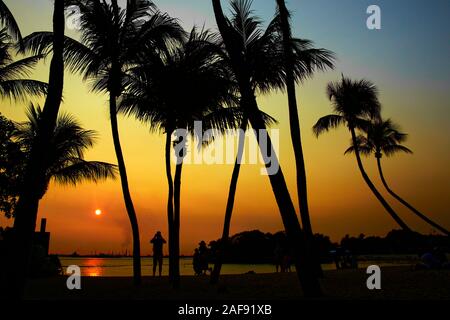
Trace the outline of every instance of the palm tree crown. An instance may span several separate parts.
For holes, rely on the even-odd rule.
[[[97,134],[93,131],[83,129],[79,123],[71,116],[67,114],[63,114],[58,117],[55,129],[52,135],[45,167],[45,184],[39,192],[42,199],[48,188],[48,184],[53,180],[58,183],[75,185],[83,181],[89,181],[96,182],[110,178],[115,178],[116,174],[116,166],[108,163],[95,161],[86,161],[84,158],[86,150],[94,145]],[[23,151],[25,156],[29,155],[34,142],[39,134],[42,115],[42,110],[38,107],[31,106],[27,113],[28,121],[17,125],[17,128],[14,136]]]
[[[400,132],[400,128],[391,120],[376,119],[369,124],[365,129],[367,135],[360,135],[357,137],[358,149],[362,154],[367,155],[373,153],[377,158],[381,158],[383,154],[389,157],[399,152],[402,152],[411,154],[412,152],[410,149],[400,144],[407,139],[407,134]],[[345,151],[345,155],[354,151],[354,146],[352,145]]]
[[[230,34],[244,59],[246,63],[242,70],[250,80],[253,91],[258,91],[261,93],[267,93],[271,90],[275,89],[284,90],[286,81],[285,66],[285,58],[283,44],[282,33],[280,25],[280,18],[278,14],[272,19],[266,29],[263,29],[261,20],[255,16],[253,10],[251,9],[252,1],[246,0],[235,0],[231,1],[232,15],[227,21],[229,28]],[[290,43],[294,62],[293,67],[294,76],[296,81],[301,81],[313,75],[314,71],[319,70],[323,70],[333,67],[334,54],[330,50],[314,48],[314,42],[304,39],[292,38]]]
[[[369,120],[379,118],[381,106],[378,99],[378,90],[374,84],[366,80],[352,80],[343,76],[341,82],[333,82],[327,85],[327,95],[331,101],[334,113],[320,118],[313,128],[315,135],[318,136],[322,133],[331,129],[336,128],[343,124],[347,125],[350,129],[363,129],[367,127]]]
[[[119,108],[121,112],[132,115],[150,125],[152,129],[161,130],[165,132],[181,128],[188,129],[193,135],[201,133],[193,130],[195,121],[202,121],[203,129],[218,129],[222,130],[236,127],[236,121],[239,116],[238,109],[234,107],[236,100],[234,93],[234,82],[230,80],[231,76],[224,62],[221,58],[221,48],[217,43],[217,37],[207,31],[198,31],[195,27],[186,39],[178,46],[166,54],[148,58],[139,66],[131,70],[127,89]]]

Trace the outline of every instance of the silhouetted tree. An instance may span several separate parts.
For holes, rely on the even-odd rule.
[[[212,129],[222,133],[225,129],[235,128],[240,118],[239,110],[233,107],[235,98],[232,89],[234,85],[224,62],[221,58],[222,50],[218,44],[215,36],[205,31],[199,32],[194,28],[183,43],[164,54],[146,58],[141,65],[131,71],[130,84],[119,109],[127,114],[131,114],[150,125],[153,130],[162,130],[166,135],[165,153],[166,161],[166,173],[169,186],[168,206],[170,267],[171,277],[175,286],[179,285],[180,276],[179,269],[179,255],[180,205],[182,166],[185,153],[187,134],[199,140],[200,145],[210,142],[214,137],[210,136],[202,137],[207,130]],[[173,142],[177,161],[174,178],[172,183],[170,159],[170,150],[173,134],[177,138]],[[195,121],[201,121],[202,130],[196,130]],[[186,130],[185,135],[177,129]]]
[[[53,48],[53,55],[50,66],[48,90],[45,103],[42,114],[42,121],[38,135],[37,135],[28,160],[22,185],[20,191],[20,196],[15,211],[13,248],[7,260],[9,262],[7,275],[5,281],[8,285],[8,291],[12,297],[21,297],[25,286],[27,273],[32,245],[32,240],[35,228],[39,201],[39,191],[45,180],[45,163],[48,156],[48,144],[54,131],[61,102],[64,82],[64,62],[63,58],[65,21],[64,12],[64,0],[54,0],[53,33],[48,39]]]
[[[406,140],[407,134],[401,133],[398,126],[390,120],[374,119],[366,129],[365,135],[361,135],[357,137],[358,148],[361,154],[368,156],[373,154],[377,161],[377,165],[380,177],[383,184],[386,189],[392,196],[409,209],[420,218],[435,228],[447,235],[450,235],[449,231],[440,225],[430,219],[407,202],[392,190],[387,183],[382,170],[381,161],[383,154],[388,157],[390,157],[400,152],[411,154],[412,150],[400,144]],[[349,153],[354,152],[354,146],[353,145],[347,149],[345,153]]]
[[[261,30],[261,22],[251,14],[250,2],[232,2],[233,13],[235,17],[231,20],[232,26],[239,34],[245,44],[247,63],[253,68],[252,87],[265,94],[272,89],[284,89],[287,79],[282,79],[287,74],[284,70],[289,70],[294,82],[302,80],[311,75],[317,69],[325,69],[327,64],[332,65],[332,54],[326,50],[313,48],[311,41],[307,40],[296,39],[289,36],[288,43],[291,53],[292,66],[287,68],[285,64],[284,43],[280,26],[280,15],[276,15],[265,31]],[[239,139],[238,150],[230,184],[227,202],[221,243],[226,243],[230,228],[236,190],[240,169],[240,165],[244,144],[244,134]],[[211,283],[217,283],[219,278],[221,266],[219,254],[211,276]],[[262,113],[267,127],[275,120]],[[248,125],[248,118],[246,115],[240,129],[245,132]]]
[[[97,0],[69,0],[65,5],[75,5],[79,8],[81,32],[81,43],[66,36],[65,41],[65,59],[69,68],[73,71],[83,74],[85,80],[92,80],[92,90],[96,92],[108,93],[109,97],[109,111],[112,135],[121,179],[122,192],[133,235],[133,279],[135,284],[141,284],[140,240],[138,223],[129,187],[127,173],[119,135],[117,113],[117,101],[121,96],[126,85],[128,71],[135,66],[142,56],[151,52],[155,52],[181,36],[182,31],[177,22],[166,14],[160,13],[152,2],[144,0],[128,1],[127,9],[120,8],[117,0],[109,2]],[[39,31],[24,39],[25,46],[37,52],[49,52],[51,34]]]
[[[327,91],[328,98],[330,99],[334,113],[320,118],[314,126],[313,131],[317,137],[324,132],[342,125],[346,125],[351,134],[353,145],[358,146],[356,130],[367,128],[371,119],[375,119],[380,117],[380,111],[381,107],[378,98],[378,91],[375,85],[369,81],[365,80],[354,81],[343,76],[341,82],[332,82],[328,84]],[[369,178],[364,168],[360,155],[359,147],[355,147],[354,151],[359,169],[364,180],[378,200],[395,221],[405,230],[410,230],[406,224],[398,215],[383,197]]]
[[[251,2],[242,0],[232,2],[233,7],[239,8],[241,15],[235,14],[232,22],[224,16],[221,5],[219,0],[212,0],[216,21],[224,43],[233,73],[237,82],[241,98],[241,106],[245,111],[250,123],[255,130],[258,143],[260,143],[259,130],[266,130],[264,119],[259,110],[255,96],[256,87],[252,86],[252,79],[261,75],[256,70],[247,59],[252,53],[246,45],[261,34],[260,29],[254,27],[258,24],[255,18],[251,18]],[[286,231],[290,243],[295,250],[297,272],[305,294],[309,296],[318,296],[321,292],[318,280],[314,275],[312,262],[307,253],[307,249],[303,231],[301,227],[281,169],[280,167],[277,172],[269,176],[270,180]],[[267,135],[267,147],[272,158],[272,163],[278,164],[278,160],[275,154],[270,137]],[[262,66],[276,73],[280,72],[272,67],[273,61],[267,60]],[[284,76],[272,78],[271,84],[279,80],[278,88],[284,84]],[[243,33],[238,29],[234,28],[233,25],[240,25],[241,30],[249,28],[254,30],[249,33]],[[261,87],[260,90],[266,91],[274,87],[273,86]],[[268,167],[271,165],[269,159],[265,159]],[[266,155],[265,149],[261,154]],[[270,40],[265,43],[270,45]]]
[[[307,240],[310,245],[313,243],[314,236],[311,223],[308,203],[307,184],[306,170],[301,139],[301,134],[296,94],[296,80],[302,80],[313,75],[313,72],[317,70],[323,70],[334,67],[333,63],[334,57],[330,51],[323,49],[317,49],[313,48],[311,42],[298,40],[293,42],[290,21],[290,14],[285,4],[285,0],[277,0],[280,27],[282,34],[284,58],[285,62],[284,71],[286,75],[286,86],[288,98],[289,115],[291,139],[294,151],[296,166],[296,172],[297,190],[301,220],[302,224]],[[316,259],[318,273],[322,276],[322,271],[318,259]],[[296,76],[295,71],[302,72]],[[301,57],[300,62],[296,55]],[[313,251],[311,256],[315,256]],[[312,246],[309,250],[313,250]]]

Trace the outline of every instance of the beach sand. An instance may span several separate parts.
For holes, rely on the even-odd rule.
[[[219,285],[213,287],[209,283],[209,277],[181,276],[181,288],[176,290],[171,288],[166,277],[159,278],[143,277],[143,284],[136,289],[132,284],[132,279],[128,277],[82,277],[81,282],[81,290],[68,290],[66,286],[66,277],[57,277],[41,279],[34,279],[29,282],[26,292],[26,299],[136,299],[169,300],[226,300],[303,299],[296,273],[286,273],[229,275],[222,276]],[[323,299],[443,299],[450,300],[450,270],[416,271],[411,267],[387,267],[381,269],[381,290],[368,290],[366,286],[367,275],[365,269],[330,271],[325,271],[325,278],[320,280],[325,295]]]

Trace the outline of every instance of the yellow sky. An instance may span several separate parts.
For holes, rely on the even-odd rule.
[[[389,70],[374,70],[366,66],[351,65],[345,72],[350,76],[358,77],[371,71],[374,77],[368,77],[380,87],[384,118],[393,117],[410,136],[406,145],[415,152],[413,156],[399,155],[391,159],[383,159],[385,174],[393,189],[435,220],[450,229],[449,203],[450,159],[449,151],[448,116],[440,117],[435,110],[443,110],[448,107],[449,93],[420,86],[416,82],[391,74]],[[343,155],[350,138],[345,128],[325,135],[317,140],[310,129],[318,118],[329,113],[331,109],[325,93],[326,82],[336,80],[348,61],[341,58],[336,71],[318,75],[297,89],[308,177],[311,215],[314,231],[331,236],[333,240],[338,240],[346,234],[385,234],[396,226],[363,182],[353,157]],[[86,183],[76,188],[52,185],[41,204],[38,216],[48,218],[48,230],[52,232],[51,251],[62,253],[77,251],[82,253],[130,250],[131,232],[122,199],[120,184],[118,180],[99,184]],[[149,133],[147,127],[134,120],[121,117],[119,125],[132,195],[140,224],[143,254],[150,253],[149,238],[159,229],[166,236],[166,198],[167,188],[164,167],[164,141],[162,136]],[[183,170],[182,193],[181,249],[183,254],[190,254],[199,241],[216,239],[220,237],[232,165],[186,165]],[[268,178],[259,174],[261,165],[243,165],[239,180],[231,233],[255,229],[271,232],[283,229]],[[88,160],[116,162],[109,126],[106,96],[91,94],[79,76],[67,75],[62,109],[75,115],[85,128],[98,130],[100,138],[97,145],[87,155]],[[296,204],[295,171],[288,124],[287,101],[284,95],[278,93],[259,98],[261,108],[278,120],[281,140],[279,157],[293,199]],[[17,19],[25,35],[37,29],[48,30],[51,12],[49,7],[39,11],[25,10],[31,3],[25,0],[21,2],[6,1],[13,12],[18,12]],[[15,120],[24,120],[25,104],[12,105],[7,101],[1,101],[0,113]],[[416,230],[429,233],[431,229],[388,197],[401,216]],[[375,160],[371,158],[365,160],[367,170],[375,183],[382,190],[377,174]],[[47,80],[48,61],[37,69],[34,78]],[[99,207],[104,215],[97,217],[93,212]],[[0,224],[7,224],[4,218],[0,218]]]

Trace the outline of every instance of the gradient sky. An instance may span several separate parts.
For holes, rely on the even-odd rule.
[[[406,145],[414,151],[414,155],[400,155],[390,159],[383,159],[385,174],[393,189],[435,220],[450,229],[450,167],[450,110],[450,2],[446,0],[435,1],[291,0],[286,3],[293,12],[293,31],[295,36],[313,40],[317,46],[333,50],[338,58],[335,71],[319,74],[299,87],[297,91],[307,167],[312,221],[315,232],[324,233],[337,242],[346,234],[369,234],[384,235],[396,226],[363,182],[353,157],[343,155],[351,137],[344,128],[317,139],[313,136],[311,128],[319,117],[330,113],[331,109],[325,93],[326,83],[339,79],[341,72],[353,78],[368,78],[380,88],[383,116],[398,122],[409,135]],[[98,184],[85,183],[76,188],[52,185],[41,204],[38,216],[48,218],[48,230],[52,232],[51,251],[61,253],[77,252],[82,253],[120,251],[130,248],[131,232],[122,199],[119,180]],[[161,136],[148,133],[148,128],[132,119],[120,118],[120,130],[132,193],[140,224],[143,254],[150,253],[149,239],[157,229],[167,235],[165,203],[167,188],[164,171],[164,141]],[[199,241],[217,239],[221,233],[232,165],[186,165],[183,170],[182,193],[181,249],[183,254],[190,254]],[[267,177],[259,175],[260,165],[244,165],[239,180],[231,233],[255,229],[271,232],[282,230],[281,220]],[[75,115],[86,128],[98,130],[100,137],[98,143],[88,154],[87,159],[116,162],[109,126],[107,97],[90,93],[87,85],[77,76],[67,74],[64,93],[65,99],[62,109]],[[288,124],[287,99],[281,92],[258,97],[261,108],[279,120],[281,146],[279,156],[293,199],[296,203],[295,171]],[[50,0],[4,0],[16,17],[24,35],[40,30],[50,30],[52,9]],[[195,24],[215,28],[210,0],[155,0],[159,8],[180,19],[187,30]],[[366,8],[372,4],[380,5],[382,15],[382,30],[373,31],[366,29]],[[392,198],[387,198],[414,230],[429,233],[431,229],[405,209],[397,205]],[[26,103],[13,104],[2,100],[0,112],[15,120],[23,120]],[[256,0],[252,3],[256,13],[267,22],[273,15],[276,1]],[[365,159],[366,168],[376,185],[383,189],[377,175],[375,158]],[[36,69],[34,78],[47,81],[49,61]],[[98,207],[105,213],[100,217],[93,215]],[[7,225],[7,221],[1,216],[0,225]],[[77,33],[67,30],[69,36],[77,37]]]

